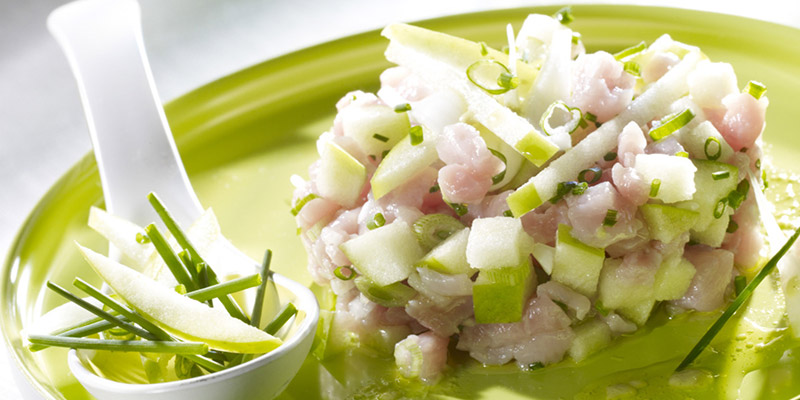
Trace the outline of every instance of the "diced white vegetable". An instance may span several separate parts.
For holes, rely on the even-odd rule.
[[[738,88],[737,79],[733,68],[730,64],[721,62],[714,63],[704,60],[697,64],[697,69],[688,76],[689,90],[692,99],[702,108],[723,108],[722,99],[729,94],[738,92]]]
[[[635,169],[645,182],[654,182],[657,178],[660,182],[658,191],[654,198],[661,200],[666,203],[671,203],[691,199],[696,190],[694,180],[694,175],[697,170],[691,160],[685,157],[667,155],[663,154],[638,154],[635,159]]]

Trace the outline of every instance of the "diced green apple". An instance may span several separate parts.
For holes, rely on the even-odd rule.
[[[618,136],[624,126],[630,122],[642,125],[658,117],[660,112],[688,92],[687,76],[703,56],[697,51],[692,51],[660,79],[634,100],[626,109],[613,119],[602,124],[600,128],[590,134],[562,156],[558,158],[510,195],[507,200],[512,213],[518,217],[534,209],[555,195],[558,183],[575,180],[581,171],[591,167],[599,160],[618,145]]]
[[[423,142],[413,146],[407,136],[396,144],[380,163],[371,179],[371,186],[373,195],[376,200],[400,186],[415,176],[438,159],[438,154],[436,148],[436,134],[423,126]]]
[[[204,304],[181,295],[171,288],[164,286],[140,273],[89,249],[79,246],[81,252],[92,267],[114,291],[138,312],[155,322],[169,333],[187,341],[198,341],[207,343],[212,349],[241,353],[266,353],[278,347],[283,341],[230,316],[222,307],[211,308]]]
[[[321,162],[316,183],[321,196],[334,201],[347,208],[353,207],[358,200],[366,179],[366,167],[341,147],[329,140],[321,148]]]
[[[374,104],[375,105],[353,106],[344,109],[341,114],[344,135],[353,138],[367,155],[379,156],[385,151],[390,149],[409,133],[410,125],[407,113],[398,113],[386,105]]]
[[[466,257],[469,264],[472,268],[481,269],[516,267],[526,261],[530,253],[533,242],[532,238],[525,232],[519,219],[507,217],[476,218],[470,230],[466,250]]]
[[[380,286],[386,286],[406,279],[413,270],[414,263],[421,258],[424,254],[411,227],[405,221],[397,220],[392,223],[369,231],[340,245],[341,249],[359,272]]]
[[[572,237],[571,233],[572,227],[561,223],[558,228],[553,266],[551,275],[553,280],[568,286],[582,294],[590,297],[594,295],[597,290],[598,282],[605,257],[604,249],[589,246]]]
[[[696,190],[694,176],[697,169],[689,158],[662,154],[638,154],[635,158],[635,169],[645,182],[652,185],[655,181],[659,182],[657,192],[653,197],[667,203],[673,203],[691,199]]]
[[[426,267],[441,273],[450,274],[470,273],[471,269],[466,256],[466,252],[470,229],[464,228],[450,236],[434,248],[414,265],[418,267]]]
[[[354,282],[359,291],[370,300],[377,304],[387,307],[404,307],[408,301],[412,299],[417,293],[414,289],[400,282],[396,282],[385,286],[379,286],[369,279],[363,276],[356,277]]]
[[[672,256],[664,260],[656,273],[653,292],[656,301],[668,300],[672,300],[680,298],[685,294],[691,283],[692,279],[696,272],[694,265],[680,256]]]
[[[694,179],[695,186],[702,189],[695,192],[691,200],[677,203],[676,206],[699,212],[698,220],[692,228],[692,239],[697,240],[702,239],[703,243],[718,247],[727,227],[729,207],[720,205],[720,202],[724,202],[730,192],[736,189],[738,182],[738,168],[732,165],[715,161],[694,159],[693,162],[697,169]],[[719,218],[715,218],[715,211],[718,207],[725,208]],[[703,235],[702,233],[709,229],[713,222],[717,224]]]
[[[647,224],[650,235],[653,239],[666,243],[671,242],[694,226],[698,218],[698,213],[690,210],[662,204],[643,204],[639,209],[643,216]]]
[[[606,259],[601,273],[598,287],[599,299],[605,308],[612,309],[641,326],[646,321],[655,302],[653,291],[654,276],[657,270],[652,270],[653,277],[644,276],[652,271],[641,269],[639,274],[633,274],[628,271],[622,271],[622,259]]]
[[[512,267],[490,270],[484,270],[480,272],[473,286],[473,305],[476,322],[484,324],[489,323],[508,323],[520,321],[527,300],[535,289],[535,282],[529,262],[525,261],[522,265]]]
[[[611,341],[611,331],[608,325],[603,321],[596,319],[592,319],[573,328],[575,337],[568,351],[568,353],[575,362],[579,362],[585,359],[592,354],[606,347]]]

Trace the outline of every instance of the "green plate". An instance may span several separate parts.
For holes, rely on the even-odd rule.
[[[167,105],[166,112],[191,180],[203,204],[214,208],[225,232],[238,247],[257,259],[266,246],[275,250],[274,269],[292,278],[310,283],[305,254],[295,232],[295,225],[289,212],[292,190],[289,180],[290,174],[306,175],[307,167],[316,157],[314,139],[330,127],[335,113],[334,103],[349,90],[376,90],[380,72],[389,65],[382,55],[387,42],[376,32],[369,32],[316,46],[259,64],[193,91]],[[433,388],[395,383],[389,363],[381,359],[345,360],[344,366],[324,368],[311,358],[283,396],[287,398],[317,398],[324,393],[373,397],[380,392],[404,391],[407,396],[419,396],[429,390],[464,398],[498,397],[549,398],[605,395],[607,385],[635,381],[639,395],[666,396],[659,384],[716,315],[697,315],[664,324],[657,322],[648,327],[649,334],[626,338],[578,367],[568,362],[526,374],[508,367],[486,368],[471,364],[454,370],[451,378]],[[102,193],[94,159],[90,154],[67,172],[47,193],[24,224],[3,267],[0,291],[3,332],[16,366],[45,398],[78,400],[90,397],[66,369],[65,352],[53,349],[31,354],[22,346],[20,332],[62,300],[42,289],[46,279],[67,286],[76,275],[93,282],[98,281],[76,251],[73,240],[103,251],[105,243],[85,226],[90,205],[103,206]],[[770,101],[766,138],[776,165],[794,169],[800,146],[800,135],[796,135],[797,95],[800,91],[800,31],[788,27],[731,16],[666,8],[618,6],[575,6],[572,28],[582,33],[588,48],[614,51],[669,32],[675,39],[699,46],[713,59],[733,63],[741,85],[754,78],[767,84]],[[508,21],[518,27],[529,12],[552,14],[558,7],[501,10],[422,21],[422,26],[502,47]],[[798,384],[775,384],[775,375],[798,383],[791,351],[777,364],[783,373],[749,378],[757,396],[783,398],[798,392]],[[696,397],[719,397],[721,393],[733,393],[722,384],[712,384],[709,389],[692,394]],[[763,351],[762,363],[741,367],[749,369],[775,362],[777,358]],[[717,379],[732,374],[717,371]],[[384,367],[367,369],[363,365],[378,365]]]

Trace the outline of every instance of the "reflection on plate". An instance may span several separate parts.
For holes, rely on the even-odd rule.
[[[203,204],[214,208],[226,233],[236,245],[257,259],[265,247],[276,249],[273,268],[292,279],[310,283],[304,252],[295,234],[295,225],[289,212],[292,189],[288,177],[295,172],[304,175],[308,165],[316,156],[313,140],[332,123],[335,102],[350,89],[375,90],[380,71],[389,66],[382,55],[387,42],[374,31],[313,47],[249,68],[183,96],[165,108],[189,174]],[[668,33],[678,40],[701,47],[711,59],[732,62],[741,82],[756,78],[768,85],[770,102],[766,139],[776,165],[800,170],[791,160],[800,154],[800,135],[796,135],[796,94],[800,92],[800,55],[796,51],[800,31],[788,27],[717,14],[661,8],[617,6],[575,6],[573,27],[584,34],[588,49],[617,50]],[[96,279],[71,242],[75,240],[101,251],[103,240],[84,226],[90,205],[102,205],[102,195],[94,159],[88,155],[53,186],[25,223],[5,263],[1,278],[2,326],[16,364],[32,384],[48,398],[77,400],[91,398],[66,371],[65,351],[52,349],[33,355],[21,346],[20,329],[62,301],[41,289],[46,279],[67,286],[76,275],[96,284]],[[714,315],[683,321],[690,330],[672,333],[669,322],[660,331],[655,326],[650,340],[626,339],[626,351],[600,353],[578,368],[567,362],[532,373],[520,373],[507,367],[485,368],[473,365],[457,370],[457,378],[433,390],[467,398],[493,398],[501,395],[522,398],[571,396],[581,390],[605,393],[606,384],[635,377],[624,370],[673,357],[676,348],[690,348]],[[283,396],[287,398],[314,398],[366,385],[367,394],[393,389],[376,378],[381,374],[359,365],[321,367],[311,358]],[[551,14],[558,6],[519,10],[503,10],[450,17],[423,22],[423,26],[502,47],[505,23],[511,22],[518,28],[528,12]],[[640,374],[664,375],[671,367],[662,362]],[[383,366],[388,378],[393,377],[390,365],[378,359],[350,360]],[[758,396],[759,385],[768,379],[755,377],[749,380]],[[778,399],[798,388],[778,387]],[[413,396],[428,388],[411,387]],[[656,337],[663,346],[652,348]],[[636,354],[629,360],[619,354]]]

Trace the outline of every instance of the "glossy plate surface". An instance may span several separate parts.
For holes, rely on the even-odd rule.
[[[292,279],[310,283],[305,256],[289,211],[292,191],[288,176],[296,173],[306,177],[307,166],[316,158],[314,139],[332,124],[336,101],[350,90],[376,90],[380,72],[390,65],[382,56],[387,41],[374,31],[324,44],[259,64],[193,91],[166,106],[166,112],[191,179],[203,205],[214,207],[227,237],[256,260],[267,246],[275,250],[274,269]],[[737,17],[676,9],[621,6],[575,6],[572,29],[581,32],[588,49],[613,51],[669,33],[676,39],[699,47],[713,60],[733,63],[741,86],[752,78],[766,83],[770,100],[765,137],[775,164],[799,172],[800,138],[796,131],[800,88],[800,30]],[[94,159],[89,154],[48,191],[24,225],[2,269],[0,292],[2,327],[14,361],[28,379],[48,398],[73,400],[91,398],[66,369],[66,351],[48,350],[31,355],[21,344],[20,331],[45,312],[62,301],[41,288],[47,279],[66,286],[77,275],[95,284],[99,280],[81,258],[72,242],[78,241],[97,250],[106,250],[103,240],[85,226],[90,205],[102,206],[102,194]],[[665,376],[711,322],[713,315],[653,327],[648,338],[634,337],[576,366],[570,362],[530,373],[521,373],[508,368],[484,368],[474,365],[457,369],[453,378],[435,387],[431,391],[466,398],[496,397],[547,398],[605,394],[607,385],[637,378],[625,374],[628,369],[655,364],[642,372],[646,376]],[[377,359],[351,360],[326,370],[311,358],[283,396],[287,398],[314,398],[326,393],[344,396],[359,387],[367,398],[384,391],[407,390],[409,395],[420,395],[431,388],[395,384],[389,363]],[[503,10],[449,17],[422,22],[422,26],[502,47],[508,21],[518,28],[529,12],[551,14],[559,8],[555,7]],[[799,391],[791,385],[776,386],[777,399]],[[788,365],[789,381],[797,381],[797,363],[791,355]],[[719,384],[695,396],[718,398]]]

